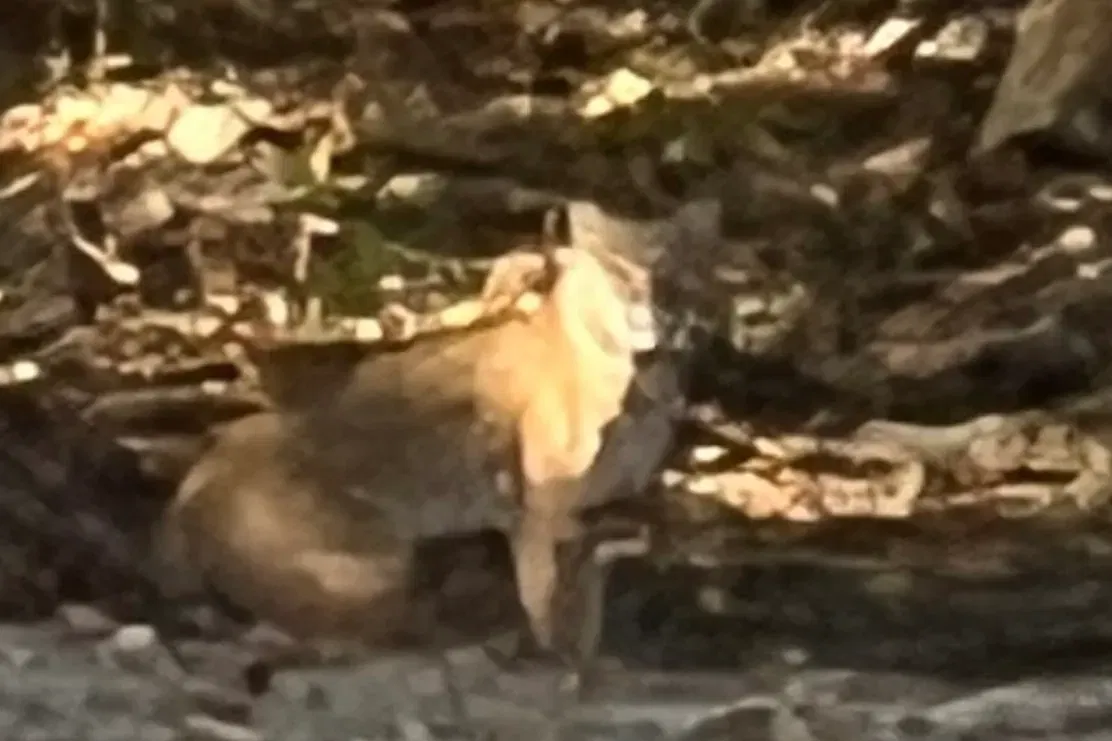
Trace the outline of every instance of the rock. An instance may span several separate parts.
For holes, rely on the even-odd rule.
[[[1058,235],[1056,241],[1063,250],[1069,253],[1076,253],[1090,250],[1098,244],[1098,237],[1094,229],[1085,225],[1074,225],[1066,229]]]
[[[985,20],[973,15],[951,19],[942,27],[933,38],[924,40],[916,47],[915,57],[954,63],[971,63],[981,57],[987,48],[990,32]]]
[[[1107,82],[1107,70],[1112,60],[1112,5],[1084,0],[1031,0],[1019,17],[1015,42],[1012,53],[991,105],[981,125],[975,149],[985,151],[997,148],[1016,137],[1034,135],[1076,154],[1105,160],[1112,155],[1112,128],[1104,111],[1112,91]]]
[[[110,617],[90,605],[70,603],[65,603],[57,609],[57,617],[71,630],[79,636],[101,636],[110,634],[119,627],[118,623]]]
[[[161,643],[157,631],[149,625],[136,624],[122,627],[98,645],[97,651],[102,661],[108,664],[153,674],[165,678],[181,678],[183,670],[169,650]]]
[[[11,647],[0,650],[6,663],[18,669],[28,666],[36,657],[36,653],[32,650],[26,648],[16,647]]]
[[[189,697],[196,708],[211,717],[221,721],[236,724],[250,724],[252,717],[252,708],[251,697],[224,684],[202,677],[187,677],[182,685],[182,689]]]
[[[122,652],[133,653],[149,650],[158,644],[158,633],[149,625],[130,625],[119,629],[113,637],[113,646]]]
[[[263,737],[259,732],[248,726],[222,721],[203,714],[194,714],[187,717],[185,721],[185,727],[189,732],[214,741],[263,741]]]

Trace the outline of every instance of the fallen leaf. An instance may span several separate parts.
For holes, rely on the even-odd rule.
[[[629,107],[637,103],[649,95],[655,89],[652,82],[625,68],[621,68],[610,74],[603,83],[601,91],[589,98],[579,111],[584,118],[596,118],[601,117],[618,108]]]
[[[208,105],[196,104],[184,109],[166,134],[166,140],[171,149],[191,164],[208,164],[215,161],[232,149],[251,127],[247,120],[231,107],[227,105]]]

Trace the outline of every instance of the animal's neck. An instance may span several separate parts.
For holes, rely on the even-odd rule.
[[[549,405],[547,414],[563,414],[563,425],[573,436],[588,430],[597,431],[621,414],[622,406],[635,372],[628,303],[623,287],[599,263],[581,252],[564,255],[563,271],[534,314],[512,320],[489,335],[493,340],[480,362],[479,379],[484,399],[515,418],[541,403]]]
[[[627,327],[617,326],[598,317],[585,316],[573,311],[566,311],[559,307],[555,307],[553,313],[557,329],[555,333],[571,356],[580,360],[580,365],[603,367],[620,364],[632,355],[633,351]]]
[[[615,317],[584,309],[571,302],[590,303],[591,297],[570,297],[556,295],[543,313],[550,330],[547,334],[552,338],[573,387],[582,410],[603,424],[619,414],[624,396],[634,372],[633,349],[629,341],[628,328],[617,323],[626,321],[625,315]]]

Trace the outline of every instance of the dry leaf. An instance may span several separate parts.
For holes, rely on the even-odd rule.
[[[653,83],[624,67],[613,72],[605,81],[600,92],[590,98],[579,111],[584,118],[597,118],[605,115],[618,108],[629,107],[637,103],[649,95],[654,89]]]
[[[866,56],[872,58],[880,56],[891,50],[903,41],[922,24],[922,20],[895,17],[887,20],[873,33],[866,43],[861,52]]]
[[[319,140],[313,148],[308,159],[308,166],[316,183],[323,183],[327,181],[331,172],[331,165],[334,152],[334,141],[332,136],[326,133]]]
[[[207,164],[215,161],[232,149],[251,127],[247,120],[229,105],[192,105],[183,111],[166,134],[166,140],[172,150],[192,164]]]

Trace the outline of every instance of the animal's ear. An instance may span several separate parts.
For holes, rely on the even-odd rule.
[[[567,218],[568,240],[570,245],[578,247],[587,247],[603,241],[607,232],[611,227],[610,222],[611,218],[595,202],[582,200],[575,200],[568,203],[566,209]]]
[[[721,203],[716,199],[697,199],[681,206],[669,217],[657,220],[636,221],[608,213],[595,203],[588,201],[572,201],[567,206],[569,241],[571,246],[602,254],[618,254],[644,268],[652,269],[663,259],[671,258],[669,262],[684,262],[688,251],[704,251],[720,242],[721,230]]]
[[[571,247],[602,255],[618,255],[642,267],[651,267],[662,255],[661,245],[651,235],[651,224],[642,223],[607,212],[592,201],[571,201],[567,206],[568,240]]]

